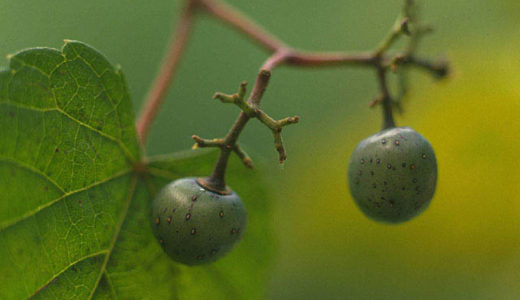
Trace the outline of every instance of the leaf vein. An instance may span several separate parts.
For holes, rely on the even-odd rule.
[[[42,177],[52,184],[57,188],[63,193],[65,194],[67,193],[64,188],[63,188],[56,182],[46,174],[44,173],[40,170],[32,166],[16,160],[6,157],[0,156],[0,162],[4,162],[9,163],[28,170]]]
[[[118,297],[113,284],[108,273],[105,268],[104,275],[106,278],[107,283],[110,288],[110,290],[115,299],[116,299],[120,298]]]
[[[33,297],[39,293],[45,288],[53,282],[57,278],[66,271],[73,266],[87,259],[95,257],[101,255],[105,255],[108,253],[108,249],[104,249],[106,250],[103,250],[86,255],[72,262],[67,266],[61,270],[52,277],[33,293],[29,298]]]
[[[106,267],[110,258],[110,256],[118,239],[120,233],[128,212],[132,198],[133,199],[137,183],[138,176],[134,174],[132,181],[128,196],[123,211],[120,216],[120,221],[119,219],[118,225],[112,239],[108,252],[106,256],[103,264],[99,273],[98,278],[88,298],[90,300],[93,296],[98,287],[103,274],[106,272]]]
[[[88,186],[66,193],[57,198],[42,205],[41,205],[35,209],[28,212],[16,218],[11,219],[4,222],[0,225],[0,233],[7,228],[12,226],[36,214],[46,208],[51,206],[59,201],[77,193],[85,191],[90,189],[101,184],[105,183],[123,176],[133,171],[133,168],[129,168],[104,179],[94,183]]]
[[[76,123],[94,132],[95,132],[111,141],[116,143],[123,151],[129,161],[133,163],[137,160],[131,153],[124,143],[120,140],[93,127],[75,118],[60,108],[59,107],[53,108],[44,109],[32,107],[27,105],[13,104],[16,102],[0,102],[0,104],[4,104],[15,107],[30,110],[36,111],[43,112],[57,111],[71,120]]]

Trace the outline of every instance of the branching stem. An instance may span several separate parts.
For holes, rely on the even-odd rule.
[[[448,68],[446,63],[435,62],[415,56],[415,51],[420,37],[429,31],[427,27],[415,26],[414,30],[410,30],[410,24],[415,22],[412,0],[405,0],[403,11],[390,31],[373,51],[356,53],[348,52],[309,52],[293,48],[289,46],[236,9],[220,0],[185,0],[185,6],[164,63],[148,95],[137,124],[137,130],[141,143],[144,144],[152,123],[171,83],[187,41],[193,21],[193,16],[196,11],[203,11],[215,17],[243,34],[271,53],[270,57],[262,65],[249,98],[245,102],[246,83],[241,84],[238,93],[231,95],[218,93],[213,97],[225,103],[236,104],[241,110],[239,116],[224,138],[208,140],[193,136],[196,143],[195,147],[218,147],[221,151],[214,170],[209,177],[200,179],[200,183],[211,189],[226,194],[225,173],[230,154],[235,152],[247,167],[252,167],[252,160],[237,143],[238,138],[250,118],[257,118],[272,131],[276,150],[279,152],[279,159],[282,163],[287,157],[282,142],[281,131],[284,126],[298,122],[299,117],[292,117],[279,120],[274,120],[260,109],[260,104],[273,70],[279,66],[284,65],[303,67],[354,66],[372,67],[376,70],[380,88],[380,97],[371,104],[381,103],[383,109],[384,129],[395,126],[392,109],[395,103],[390,94],[387,81],[387,69],[397,71],[398,67],[414,66],[430,72],[438,77],[444,77],[447,73]],[[392,56],[386,53],[402,34],[411,36],[404,52]]]

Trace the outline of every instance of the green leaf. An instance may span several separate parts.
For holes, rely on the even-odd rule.
[[[261,298],[272,245],[268,221],[269,203],[260,176],[246,172],[237,161],[231,162],[229,180],[244,201],[249,212],[249,228],[244,239],[231,254],[211,266],[187,267],[171,261],[153,238],[149,222],[149,206],[155,192],[168,182],[181,177],[208,175],[217,155],[212,151],[193,151],[147,160],[147,171],[138,173],[134,166],[142,160],[135,132],[133,110],[123,74],[95,50],[81,42],[67,41],[62,50],[43,48],[28,49],[10,57],[9,69],[0,72],[0,196],[0,283],[0,299],[48,298],[71,298],[160,299],[178,297],[186,299],[203,297],[220,298]]]

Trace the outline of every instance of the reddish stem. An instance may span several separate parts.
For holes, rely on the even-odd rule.
[[[340,52],[307,52],[289,47],[282,41],[245,16],[241,12],[219,0],[185,0],[186,4],[179,23],[172,39],[172,43],[162,66],[146,99],[142,112],[136,125],[141,144],[145,143],[152,121],[156,116],[171,84],[189,36],[193,21],[193,15],[196,9],[202,9],[245,35],[272,53],[262,66],[249,99],[249,103],[259,107],[262,96],[268,84],[271,71],[282,64],[304,67],[314,67],[356,65],[374,67],[377,71],[382,96],[381,100],[384,114],[384,128],[395,126],[392,113],[392,101],[387,87],[386,71],[396,58],[391,56],[385,56],[385,51],[402,31],[395,28],[390,33],[383,44],[383,50],[358,53]],[[221,152],[214,170],[210,177],[203,179],[204,183],[215,190],[225,192],[225,172],[229,156],[241,132],[250,118],[246,113],[242,112],[224,140],[225,146],[221,148]],[[447,65],[435,63],[427,60],[416,58],[410,49],[401,59],[402,64],[421,67],[441,77],[447,75]],[[412,4],[407,1],[407,7]]]
[[[235,29],[237,29],[246,36],[252,39],[269,51],[274,52],[283,47],[285,47],[285,43],[264,29],[259,25],[250,19],[244,16],[241,12],[221,1],[215,0],[197,0],[203,9]]]
[[[172,82],[189,37],[193,22],[193,14],[195,2],[188,1],[184,8],[179,22],[174,33],[171,44],[164,61],[155,79],[151,89],[149,91],[145,101],[138,120],[136,124],[136,129],[140,142],[144,145],[146,141],[151,124],[157,114],[159,109],[167,94],[169,88]]]

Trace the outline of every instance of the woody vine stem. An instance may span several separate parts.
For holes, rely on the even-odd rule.
[[[218,0],[185,0],[182,14],[173,34],[170,48],[166,55],[164,62],[148,94],[136,126],[141,144],[145,144],[151,124],[167,94],[186,46],[197,13],[206,13],[215,17],[253,40],[272,54],[261,67],[250,95],[246,101],[246,82],[241,83],[237,93],[231,95],[216,93],[213,97],[224,103],[231,103],[237,105],[241,111],[236,121],[224,138],[207,140],[194,135],[195,147],[220,147],[220,154],[213,172],[208,178],[199,179],[199,183],[211,190],[226,194],[225,173],[230,154],[235,152],[248,168],[253,166],[250,158],[237,143],[238,137],[250,119],[256,118],[271,130],[274,138],[275,147],[279,154],[279,161],[282,162],[287,158],[281,135],[282,127],[299,122],[299,117],[291,117],[276,121],[260,109],[260,103],[267,87],[273,70],[282,65],[289,65],[299,67],[352,66],[368,67],[376,71],[380,91],[378,96],[370,105],[381,104],[383,115],[383,128],[390,128],[395,126],[392,109],[396,107],[400,110],[400,98],[406,94],[405,70],[409,67],[415,67],[429,72],[437,78],[444,78],[448,73],[448,64],[443,61],[433,61],[419,57],[415,54],[420,39],[432,29],[417,22],[417,15],[413,0],[404,0],[403,10],[389,32],[374,50],[359,53],[345,52],[307,52],[289,46],[236,9]],[[387,77],[389,70],[398,73],[402,78],[401,90],[398,97],[392,97],[389,90]],[[391,48],[401,36],[409,36],[404,50],[394,54],[389,53]]]

